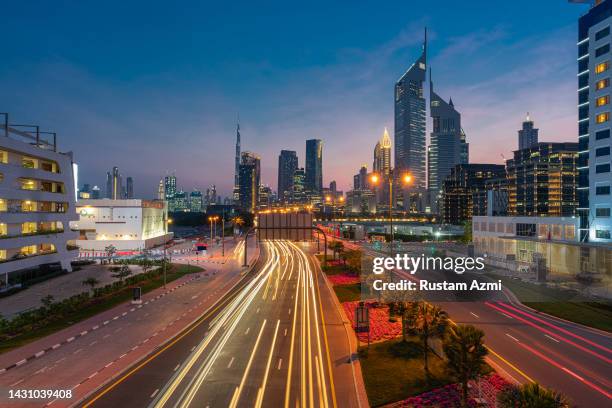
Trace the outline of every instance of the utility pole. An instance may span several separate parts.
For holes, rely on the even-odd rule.
[[[224,215],[224,211],[223,209],[222,216],[222,220],[221,218],[222,224],[222,257],[224,257],[224,223],[224,219],[225,219]]]

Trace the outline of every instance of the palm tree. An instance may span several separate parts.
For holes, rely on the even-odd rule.
[[[536,383],[529,383],[519,386],[513,385],[508,387],[503,391],[498,394],[497,402],[501,408],[527,408],[531,407],[554,408],[564,408],[571,407],[568,398],[563,394],[553,390],[545,388]]]
[[[116,247],[112,244],[105,247],[105,252],[107,256],[109,263],[111,263],[112,259],[116,252]]]
[[[461,383],[462,391],[462,405],[467,408],[468,394],[468,382],[479,377],[484,371],[486,367],[484,359],[488,352],[484,344],[484,332],[470,325],[459,325],[449,329],[446,336],[443,346],[444,352],[447,358],[447,369],[456,380]]]
[[[408,334],[415,335],[419,338],[421,342],[424,361],[424,368],[427,381],[429,381],[430,376],[428,364],[428,354],[429,348],[428,344],[430,339],[443,338],[448,326],[448,317],[447,313],[437,306],[432,305],[426,302],[415,302],[410,304],[405,317]]]
[[[100,283],[99,280],[93,277],[90,277],[82,281],[82,285],[87,286],[89,286],[92,290]]]

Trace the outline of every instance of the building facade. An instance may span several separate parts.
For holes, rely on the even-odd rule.
[[[304,168],[299,168],[294,171],[293,179],[292,194],[291,201],[294,203],[306,203],[305,184],[305,172]]]
[[[123,185],[122,182],[122,177],[119,171],[118,167],[113,167],[112,172],[107,172],[106,191],[106,198],[113,199],[118,199],[122,198]]]
[[[541,142],[526,149],[515,151],[513,159],[508,160],[506,164],[508,183],[509,204],[508,215],[521,216],[574,216],[578,207],[577,189],[578,185],[578,143],[553,143]]]
[[[76,200],[76,166],[71,153],[57,153],[55,142],[46,142],[28,132],[24,132],[8,125],[8,114],[0,125],[0,145],[0,230],[0,286],[5,286],[7,282],[11,282],[11,274],[23,270],[50,264],[60,264],[62,269],[71,271],[70,261],[77,256],[76,248],[67,246],[67,242],[76,237],[76,233],[70,230],[69,222],[77,219],[75,208]]]
[[[443,223],[448,224],[459,225],[471,220],[473,216],[480,215],[486,215],[486,209],[488,204],[488,195],[482,193],[488,180],[505,177],[505,169],[504,165],[491,164],[461,164],[454,167],[451,171],[450,175],[444,180],[440,212]]]
[[[126,182],[126,191],[125,198],[128,199],[133,199],[134,197],[134,185],[133,178],[131,177],[127,177]]]
[[[165,201],[155,200],[150,201],[137,199],[127,200],[118,200],[103,199],[99,200],[81,200],[78,204],[77,211],[79,216],[78,221],[71,222],[70,228],[78,232],[75,243],[80,249],[81,256],[88,253],[104,251],[106,247],[112,245],[119,251],[134,251],[146,249],[163,244],[172,238],[172,233],[168,233],[167,205]]]
[[[612,23],[612,0],[596,1],[593,7],[579,19],[578,42],[578,101],[579,181],[578,192],[581,239],[585,241],[608,243],[612,243],[612,219],[611,215],[612,199],[611,191],[612,185],[611,159],[612,139],[610,135],[611,123],[610,87],[612,56],[610,52],[611,38],[610,32]]]
[[[318,139],[311,139],[306,141],[305,179],[305,186],[306,190],[312,193],[321,193],[323,185],[322,166],[322,151],[323,147],[322,140]]]
[[[424,83],[426,79],[427,60],[426,56],[427,46],[426,32],[422,53],[412,66],[405,72],[395,84],[394,97],[394,147],[395,151],[394,168],[400,174],[407,172],[411,173],[414,181],[412,187],[418,189],[426,189],[426,102],[424,94]]]
[[[443,187],[444,180],[448,177],[455,165],[467,163],[467,146],[464,134],[461,129],[461,115],[454,107],[454,105],[451,98],[447,103],[434,91],[433,82],[430,77],[430,113],[432,120],[432,131],[430,135],[430,143],[428,151],[428,188],[433,195],[432,202],[434,207],[432,211],[437,212],[436,204]]]
[[[239,206],[244,210],[254,213],[259,199],[260,175],[260,160],[259,156],[251,152],[246,151],[241,153],[241,162],[239,168]]]
[[[198,190],[195,190],[190,193],[189,202],[189,204],[190,212],[194,212],[198,213],[203,211],[203,199],[202,192]]]
[[[282,202],[286,202],[290,199],[293,188],[293,178],[295,171],[298,167],[298,159],[296,151],[281,150],[279,157],[278,170],[278,190],[277,188],[278,199]]]

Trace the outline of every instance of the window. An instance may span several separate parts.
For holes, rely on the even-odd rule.
[[[610,195],[610,186],[596,186],[596,195]]]
[[[609,230],[596,230],[596,238],[601,239],[610,239],[611,235]]]
[[[601,140],[605,139],[610,138],[610,131],[611,130],[608,129],[604,130],[596,132],[595,139],[597,140]]]
[[[601,147],[596,149],[596,157],[606,156],[610,155],[610,147],[608,146],[606,147]]]
[[[610,96],[609,95],[605,95],[605,96],[598,97],[596,100],[596,106],[601,107],[599,106],[603,106],[609,104],[610,100]]]
[[[595,73],[598,74],[602,73],[608,70],[610,65],[609,61],[605,61],[596,65],[595,69]]]
[[[596,123],[603,123],[609,121],[610,116],[609,112],[603,112],[605,113],[601,113],[596,116]]]
[[[596,208],[596,217],[601,218],[609,218],[611,213],[611,209],[609,208]]]
[[[596,49],[595,54],[596,58],[597,57],[601,56],[609,52],[610,48],[610,44],[606,44]]]
[[[596,165],[596,174],[607,173],[611,172],[610,171],[610,164],[608,163],[606,164]]]
[[[595,38],[596,41],[601,39],[604,38],[610,34],[610,27],[607,27],[601,30],[596,33]]]
[[[516,234],[518,236],[524,236],[531,237],[536,236],[536,224],[517,223],[516,226],[517,229]]]
[[[608,87],[609,85],[609,78],[605,78],[596,82],[596,90],[600,90]]]
[[[0,150],[0,163],[4,163],[4,164],[8,163],[8,152],[3,150]]]

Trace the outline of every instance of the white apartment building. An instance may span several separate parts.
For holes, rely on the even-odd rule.
[[[151,200],[129,199],[116,200],[108,199],[84,199],[77,202],[78,221],[71,222],[71,229],[78,231],[78,236],[75,243],[80,249],[81,255],[90,256],[96,256],[111,244],[119,251],[137,251],[163,244],[172,238],[173,234],[168,232],[167,202],[162,200]]]
[[[603,278],[608,280],[612,279],[612,246],[593,243],[586,243],[580,242],[579,217],[480,216],[474,216],[472,222],[472,230],[474,247],[476,254],[481,255],[485,254],[490,260],[511,261],[518,264],[533,265],[535,253],[543,257],[551,274],[574,276],[581,273],[591,273],[600,274]]]
[[[55,140],[48,142],[41,139],[40,132],[27,132],[15,125],[8,125],[8,115],[4,114],[4,123],[0,123],[0,280],[4,286],[12,273],[46,264],[60,264],[63,269],[71,271],[70,261],[78,256],[76,248],[68,247],[67,242],[76,237],[76,233],[69,230],[69,222],[77,218],[75,208],[75,181],[77,168],[71,153],[60,153],[56,151]]]

